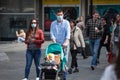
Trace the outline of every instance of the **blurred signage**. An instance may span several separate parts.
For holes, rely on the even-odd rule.
[[[93,0],[93,4],[120,4],[120,0]]]
[[[47,5],[52,4],[80,4],[80,0],[44,0],[43,3]]]

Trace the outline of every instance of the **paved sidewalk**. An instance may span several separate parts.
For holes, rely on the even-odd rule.
[[[9,59],[6,53],[2,52],[0,54],[0,61],[9,61]]]
[[[24,43],[10,42],[0,42],[0,80],[21,80],[24,76],[25,60],[25,55],[26,45]],[[105,51],[103,47],[101,51],[100,63],[97,68],[93,71],[90,69],[90,62],[92,57],[88,57],[90,58],[84,60],[80,54],[78,54],[77,59],[78,59],[78,63],[80,72],[78,73],[68,74],[67,79],[68,80],[100,80],[100,78],[106,66],[108,65],[106,60],[106,56],[105,53],[104,55]],[[36,76],[35,70],[35,66],[33,65],[32,64],[30,76],[30,80],[35,80],[35,74]],[[48,41],[45,41],[44,45],[43,43],[42,52],[42,57],[41,61],[43,62],[44,61],[43,58],[45,52],[46,46],[50,43],[52,42]],[[69,54],[69,64],[70,66],[71,57]]]

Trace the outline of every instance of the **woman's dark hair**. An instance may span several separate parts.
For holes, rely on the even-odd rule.
[[[110,20],[109,20],[105,17],[101,18],[106,21],[107,25],[110,27],[112,25]]]
[[[68,22],[73,22],[74,24],[75,27],[76,25],[76,21],[73,19],[72,19]]]
[[[116,60],[115,68],[115,72],[118,80],[119,78],[120,80],[120,37],[119,35],[119,39],[118,50],[118,56]]]
[[[38,19],[34,18],[30,20],[29,28],[28,29],[27,33],[26,38],[32,34],[33,28],[31,26],[33,20],[37,21],[36,22],[35,32],[36,34],[36,32],[39,28],[39,24]]]
[[[108,19],[104,17],[101,19],[106,21],[106,24],[108,20],[106,20]]]

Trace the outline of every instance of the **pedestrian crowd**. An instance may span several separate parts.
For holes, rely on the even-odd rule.
[[[64,76],[63,80],[66,80],[67,72],[70,74],[77,72],[79,72],[79,66],[77,62],[77,54],[80,52],[83,58],[83,59],[87,59],[89,53],[92,57],[92,59],[90,65],[90,69],[94,71],[100,63],[100,59],[101,49],[102,47],[106,47],[107,52],[105,53],[103,53],[107,55],[107,60],[110,65],[106,68],[101,80],[116,80],[120,79],[120,75],[119,77],[120,71],[120,61],[119,63],[120,57],[120,14],[117,14],[115,18],[114,19],[112,18],[110,19],[105,16],[104,17],[100,16],[98,12],[94,12],[91,18],[87,19],[85,23],[84,20],[82,16],[78,17],[78,19],[76,20],[70,19],[72,20],[67,21],[69,20],[64,19],[64,13],[60,8],[56,13],[56,20],[55,20],[51,23],[50,32],[51,41],[54,43],[58,43],[63,47],[63,51],[66,57],[66,71],[64,71]],[[37,19],[33,19],[30,21],[30,25],[26,34],[22,32],[24,32],[25,31],[21,30],[22,35],[19,35],[17,31],[16,34],[18,38],[18,42],[25,42],[26,46],[27,44],[26,55],[26,59],[25,76],[23,80],[28,80],[29,78],[30,69],[32,64],[32,62],[33,58],[35,63],[36,69],[36,80],[39,80],[40,71],[39,66],[40,68],[41,53],[42,55],[41,50],[42,45],[44,42],[44,34],[42,30],[40,29],[39,28],[38,20]],[[68,58],[69,52],[72,58],[73,59],[69,62],[71,63],[69,69],[68,66]],[[89,45],[90,51],[88,52],[85,51],[89,48],[85,46],[88,45]],[[20,37],[24,36],[23,37],[23,38]]]

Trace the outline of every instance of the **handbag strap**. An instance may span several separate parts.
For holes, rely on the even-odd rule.
[[[73,42],[75,45],[77,49],[77,46],[73,38]],[[76,28],[75,26],[75,29],[73,31],[73,37],[76,29]]]

